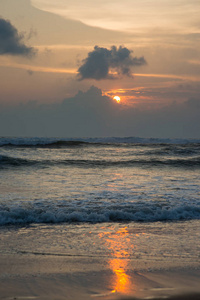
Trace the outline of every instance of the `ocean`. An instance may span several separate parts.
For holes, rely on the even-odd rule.
[[[62,139],[56,138],[0,138],[0,234],[1,238],[0,249],[1,254],[7,253],[25,255],[61,256],[88,257],[92,260],[102,257],[108,258],[108,268],[117,276],[117,269],[133,271],[167,268],[199,267],[200,183],[200,140],[145,139],[132,137],[124,138],[113,138]],[[111,289],[117,289],[115,280]]]

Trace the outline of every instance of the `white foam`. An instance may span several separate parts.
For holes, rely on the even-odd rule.
[[[169,207],[153,204],[152,203],[148,204],[144,202],[143,204],[133,204],[132,206],[108,205],[104,207],[102,206],[81,207],[79,209],[74,205],[64,207],[60,207],[55,205],[38,205],[32,205],[24,203],[20,203],[17,205],[5,206],[0,206],[0,225],[15,224],[42,223],[82,222],[90,222],[94,223],[122,221],[148,222],[167,221],[189,220],[194,219],[200,219],[200,207],[196,204],[186,204]]]

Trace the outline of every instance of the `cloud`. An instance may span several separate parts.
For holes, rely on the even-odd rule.
[[[26,46],[23,42],[22,39],[23,39],[23,35],[18,33],[17,29],[7,20],[0,18],[0,55],[15,55],[30,56],[34,54],[35,50],[31,47]]]
[[[138,108],[134,106],[126,106],[117,103],[110,97],[102,94],[101,90],[93,86],[85,92],[80,91],[73,97],[67,98],[60,103],[55,103],[51,105],[45,104],[41,105],[35,101],[32,101],[14,106],[0,107],[0,136],[28,136],[83,137],[125,136],[157,137],[168,138],[200,138],[200,98],[192,98],[182,103],[174,102],[167,106],[156,109],[148,107],[145,104]]]
[[[61,103],[56,103],[51,105],[45,104],[41,105],[34,101],[17,105],[14,107],[5,107],[0,110],[0,135],[12,135],[17,136],[21,135],[26,136],[67,136],[71,137],[96,136],[100,136],[106,132],[110,122],[110,117],[115,113],[118,104],[115,103],[110,97],[102,95],[102,91],[92,85],[88,91],[84,92],[80,91],[73,97],[64,99]]]
[[[112,46],[110,50],[106,48],[95,46],[93,51],[88,53],[88,57],[82,61],[82,65],[79,67],[78,72],[79,80],[90,79],[100,80],[103,79],[114,79],[118,78],[108,72],[112,71],[116,72],[118,76],[125,75],[130,77],[132,76],[131,67],[136,66],[141,66],[147,63],[143,57],[132,57],[132,51],[125,47],[121,46],[120,45],[118,49],[116,46]]]

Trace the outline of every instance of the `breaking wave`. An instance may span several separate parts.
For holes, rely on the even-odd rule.
[[[176,167],[191,167],[200,168],[200,157],[188,158],[168,159],[164,158],[158,159],[152,158],[154,159],[146,158],[148,159],[143,158],[128,160],[91,160],[77,159],[55,160],[34,160],[24,159],[16,157],[12,157],[4,155],[0,155],[0,167],[13,166],[13,167],[36,166],[42,167],[61,166],[87,167],[95,168],[98,167],[131,167],[138,166],[155,167],[167,166]]]
[[[1,137],[0,140],[0,147],[6,146],[10,147],[14,146],[15,147],[52,147],[68,147],[89,145],[100,144],[157,144],[191,144],[196,144],[200,143],[200,140],[194,139],[169,139],[151,138],[129,137],[122,137],[124,138],[118,137],[96,138],[77,138],[79,139],[73,138],[69,139],[49,138],[5,138]]]
[[[131,221],[138,222],[176,221],[185,220],[200,219],[200,207],[196,204],[178,204],[175,206],[168,207],[165,205],[152,204],[143,203],[142,205],[138,203],[126,206],[112,205],[106,207],[96,206],[89,208],[85,207],[79,208],[66,205],[58,206],[54,205],[41,205],[27,204],[28,205],[22,204],[7,206],[0,206],[0,225],[2,226],[10,224],[20,224],[43,223],[73,223],[88,222],[92,223],[113,222],[127,222]]]

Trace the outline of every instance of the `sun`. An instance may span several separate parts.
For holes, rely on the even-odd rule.
[[[113,99],[117,101],[119,103],[121,100],[119,96],[114,96]]]

